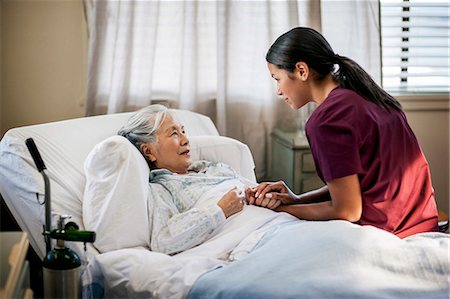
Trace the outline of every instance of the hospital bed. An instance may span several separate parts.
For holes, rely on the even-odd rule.
[[[252,206],[245,206],[242,212],[230,218],[219,233],[201,245],[174,255],[153,252],[144,244],[132,244],[133,238],[142,238],[142,230],[136,226],[136,220],[131,214],[127,223],[111,223],[115,248],[101,253],[94,244],[68,243],[82,258],[83,270],[80,279],[84,297],[89,298],[345,298],[449,298],[449,279],[450,271],[449,256],[450,236],[443,233],[428,233],[416,235],[402,240],[384,231],[369,226],[363,227],[343,221],[309,222],[296,219],[290,215]],[[86,179],[84,169],[86,161],[94,149],[103,148],[113,162],[117,157],[134,158],[136,163],[143,163],[133,149],[113,136],[132,113],[115,114],[82,118],[9,129],[0,142],[0,193],[20,228],[27,233],[32,247],[41,259],[46,255],[46,248],[42,232],[44,221],[44,183],[25,145],[26,138],[33,138],[45,162],[50,180],[53,215],[69,214],[74,222],[84,229],[82,213]],[[183,124],[190,139],[192,158],[223,162],[231,166],[248,181],[256,183],[253,159],[248,146],[234,139],[220,136],[212,121],[207,117],[191,111],[171,109],[175,117]],[[120,209],[139,201],[152,200],[150,187],[145,199],[128,198],[115,208]],[[123,185],[129,187],[131,195],[136,188],[129,178]]]

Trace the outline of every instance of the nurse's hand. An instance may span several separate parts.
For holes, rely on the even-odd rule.
[[[249,204],[253,204],[274,209],[281,204],[285,204],[285,205],[294,203],[299,200],[298,196],[291,191],[283,181],[276,182],[264,182],[252,189],[253,194],[248,201]],[[277,205],[274,207],[272,206]]]
[[[276,199],[267,197],[263,198],[260,200],[256,198],[255,197],[256,191],[256,187],[254,188],[247,188],[245,189],[246,201],[250,204],[256,205],[267,208],[272,209],[276,209],[281,203],[281,201]]]
[[[234,187],[223,196],[217,203],[224,213],[226,218],[227,218],[236,213],[241,211],[242,210],[245,203],[245,196],[242,192],[238,192],[237,187]]]

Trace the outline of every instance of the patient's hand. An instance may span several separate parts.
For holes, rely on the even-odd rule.
[[[245,196],[239,192],[238,193],[237,187],[235,187],[229,191],[220,199],[218,203],[217,203],[224,213],[226,218],[242,210],[245,203]]]

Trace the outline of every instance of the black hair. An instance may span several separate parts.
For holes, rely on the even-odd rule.
[[[292,73],[295,69],[296,63],[302,61],[308,65],[317,75],[316,80],[320,80],[324,78],[329,74],[333,75],[334,80],[336,80],[340,87],[353,90],[367,100],[372,102],[388,110],[393,107],[396,110],[402,110],[401,104],[397,100],[378,85],[364,69],[351,59],[346,57],[335,54],[327,40],[318,32],[312,28],[302,27],[296,27],[278,37],[269,49],[266,55],[266,61],[280,68]],[[336,63],[340,67],[335,71]]]

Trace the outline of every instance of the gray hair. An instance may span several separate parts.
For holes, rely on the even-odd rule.
[[[169,113],[167,107],[157,104],[153,104],[155,105],[150,105],[139,110],[129,118],[126,124],[118,131],[118,135],[120,135],[126,138],[142,153],[140,147],[143,144],[148,142],[152,143],[156,142],[156,134],[162,123],[166,117],[167,113]]]

